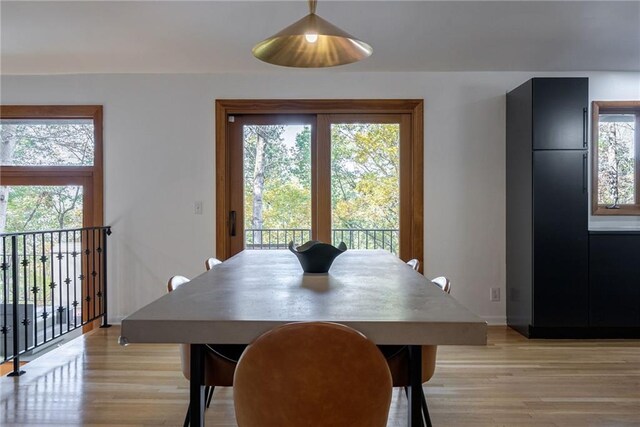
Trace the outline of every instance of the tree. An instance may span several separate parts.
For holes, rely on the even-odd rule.
[[[332,160],[331,171],[332,217],[333,227],[360,230],[399,229],[399,126],[395,124],[338,124],[332,126],[331,142]],[[246,126],[244,131],[245,229],[311,229],[311,128],[307,126],[300,128],[293,141],[284,141],[284,136],[290,128],[271,126]],[[272,233],[270,242],[268,235],[263,236],[259,233],[250,233],[248,243],[286,243],[276,240],[285,236],[281,233],[277,237]],[[364,231],[369,238],[374,232]],[[378,233],[376,238],[381,239],[382,233]]]
[[[93,126],[90,122],[46,121],[45,122],[1,123],[0,128],[0,164],[33,166],[48,165],[91,165],[93,160],[94,141]],[[82,220],[81,198],[82,194],[80,187],[26,186],[0,186],[0,232],[59,228],[81,226]]]
[[[291,172],[297,179],[304,188],[311,189],[311,129],[309,126],[305,126],[303,130],[296,135],[292,156],[293,164],[292,162]]]
[[[245,221],[245,228],[264,229],[264,201],[265,181],[268,185],[285,171],[286,149],[283,144],[282,137],[284,126],[275,125],[262,126],[261,125],[244,126],[244,145],[245,159],[244,164],[245,186],[245,218],[251,222]],[[261,243],[261,235],[257,234],[255,243]]]
[[[14,186],[12,190],[12,194],[8,204],[11,215],[7,216],[6,231],[11,232],[34,230],[42,230],[76,228],[82,226],[82,211],[80,203],[82,196],[81,187],[69,186]]]
[[[0,130],[0,165],[6,165],[11,164],[16,145],[19,138],[16,125],[3,124]],[[10,188],[7,186],[0,186],[0,232],[4,232],[6,228],[6,217]]]
[[[376,229],[385,228],[394,229],[398,228],[399,200],[399,126],[395,124],[341,124],[332,126],[332,215],[334,228],[367,228]]]
[[[634,123],[621,121],[600,121],[599,126],[598,155],[599,159],[599,182],[603,183],[599,187],[599,203],[607,204],[614,208],[621,204],[634,203],[634,166],[633,145]]]

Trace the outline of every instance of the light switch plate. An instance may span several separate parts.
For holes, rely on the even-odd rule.
[[[500,300],[500,288],[491,288],[490,291],[490,301],[495,302],[499,302]]]

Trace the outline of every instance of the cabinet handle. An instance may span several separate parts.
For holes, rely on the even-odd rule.
[[[588,123],[587,112],[588,112],[587,108],[583,108],[583,147],[586,148],[588,147],[587,135],[588,133]]]
[[[583,193],[586,193],[587,191],[587,153],[584,153],[583,156]]]
[[[230,236],[236,236],[236,211],[230,211],[229,216],[230,232]]]

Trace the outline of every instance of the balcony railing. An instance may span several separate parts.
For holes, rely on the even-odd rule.
[[[332,244],[336,245],[343,241],[349,249],[384,249],[397,255],[399,247],[399,229],[332,229]],[[245,229],[245,248],[253,250],[286,249],[290,240],[297,244],[301,244],[311,239],[311,229]]]
[[[13,360],[13,370],[9,376],[21,375],[19,359],[21,355],[60,337],[97,319],[102,317],[102,327],[108,327],[107,310],[107,237],[111,234],[110,227],[91,227],[85,228],[5,234],[0,234],[0,363]]]

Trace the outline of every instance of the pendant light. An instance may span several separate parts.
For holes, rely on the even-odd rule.
[[[309,14],[276,34],[257,44],[252,51],[254,56],[262,61],[276,65],[289,67],[312,68],[328,67],[347,64],[359,61],[370,56],[372,52],[371,46],[347,33],[315,14],[317,0],[309,0]]]

